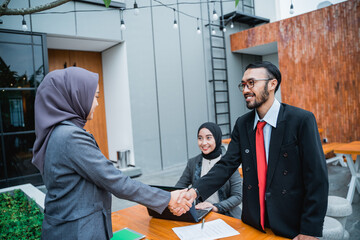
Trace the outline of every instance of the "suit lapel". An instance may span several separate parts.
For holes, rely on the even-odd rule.
[[[255,130],[253,128],[255,116],[255,111],[253,111],[253,114],[249,121],[247,121],[247,126],[246,126],[248,131],[247,132],[249,142],[250,146],[250,151],[252,154],[252,159],[254,160],[254,164],[257,168],[256,159],[256,154],[255,137]]]
[[[277,121],[277,127],[272,129],[270,143],[269,150],[267,176],[267,187],[270,186],[276,167],[278,161],[284,134],[286,125],[286,120],[285,122],[283,111],[284,113],[284,108],[281,104]]]

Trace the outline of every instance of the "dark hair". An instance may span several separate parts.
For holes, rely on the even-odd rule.
[[[247,66],[245,70],[246,71],[247,69],[264,68],[267,70],[268,76],[270,78],[274,78],[276,79],[278,83],[275,89],[275,93],[277,91],[280,85],[281,81],[281,74],[278,68],[273,64],[267,61],[257,61],[259,62],[252,63]]]

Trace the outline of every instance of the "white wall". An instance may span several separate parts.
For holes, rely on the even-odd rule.
[[[270,19],[270,22],[273,22],[278,20],[277,16],[278,14],[277,4],[275,3],[279,0],[254,0],[255,10],[255,15],[261,17]]]
[[[126,43],[121,43],[103,52],[102,57],[104,86],[105,106],[107,130],[109,155],[110,160],[111,159],[117,160],[116,151],[128,149],[130,150],[130,163],[135,165],[134,158],[133,136],[132,129],[132,124],[130,102],[129,90],[128,69],[126,55]]]
[[[287,18],[292,17],[312,11],[317,10],[317,5],[322,2],[324,2],[324,0],[292,0],[292,1],[294,8],[294,13],[290,15],[290,10],[291,0],[276,0],[277,8],[279,10],[277,18],[279,20]],[[327,0],[333,4],[335,4],[346,1],[347,0]]]

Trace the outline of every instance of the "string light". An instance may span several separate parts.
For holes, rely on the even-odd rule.
[[[175,15],[176,10],[174,9],[173,8],[174,14],[174,22],[173,27],[174,29],[178,29],[178,26],[176,18],[176,13]]]
[[[201,31],[199,25],[199,18],[197,18],[197,34],[201,34]]]
[[[24,16],[23,14],[22,26],[22,30],[25,31],[29,30],[28,29]]]
[[[215,29],[212,27],[211,33],[213,34],[211,35],[215,35],[216,33]],[[213,25],[213,20],[212,23]]]
[[[140,7],[143,8],[149,8],[161,6],[171,9],[175,12],[175,11],[185,16],[195,19],[199,19],[204,21],[208,21],[208,19],[200,18],[196,16],[191,15],[182,11],[175,9],[171,6],[175,5],[192,4],[201,4],[201,2],[183,2],[171,4],[165,4],[163,3],[159,0],[154,0],[154,2],[156,2],[160,4],[161,5],[146,6]],[[120,10],[119,9],[108,9],[102,10],[104,9],[92,10],[81,10],[59,11],[54,11],[40,12],[32,13],[37,15],[48,14],[57,14],[72,13],[76,12],[80,13],[93,12],[116,11]],[[136,1],[137,0],[134,0],[134,6],[135,7],[126,9],[122,8],[120,9],[121,15],[123,15],[122,12],[128,10],[134,10],[134,13],[136,16],[138,12],[139,14],[139,7]],[[213,14],[212,18],[217,21],[219,18],[216,12],[215,7],[215,0],[214,3]],[[126,28],[124,19],[121,16],[121,27],[120,25],[121,30],[125,30]],[[174,18],[174,28],[178,28],[178,24],[175,16]],[[223,0],[223,2],[233,2],[233,0]],[[2,20],[0,18],[0,24],[2,24]],[[201,33],[200,26],[199,28],[199,29]]]
[[[214,21],[218,20],[218,16],[215,9],[215,3],[214,1],[213,13],[213,17],[212,15],[213,19],[214,20],[216,20]]]
[[[139,15],[139,11],[140,13],[137,2],[136,1],[136,0],[134,2],[134,7],[133,5],[134,11],[134,15]]]
[[[292,14],[294,13],[294,7],[292,1],[292,0],[291,1],[290,9],[289,13]]]
[[[227,27],[223,27],[222,31],[225,33],[227,29],[225,28]]]
[[[231,21],[230,28],[234,28],[234,24],[233,21]]]
[[[123,18],[123,9],[120,9],[120,13],[121,19],[120,24],[121,22],[120,28],[122,31],[126,30],[126,26]]]

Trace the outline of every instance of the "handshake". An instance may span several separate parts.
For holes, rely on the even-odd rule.
[[[171,197],[170,201],[168,205],[169,210],[176,216],[180,216],[188,211],[191,207],[194,200],[196,199],[197,195],[194,189],[190,188],[191,189],[187,189],[172,191],[171,193]]]

